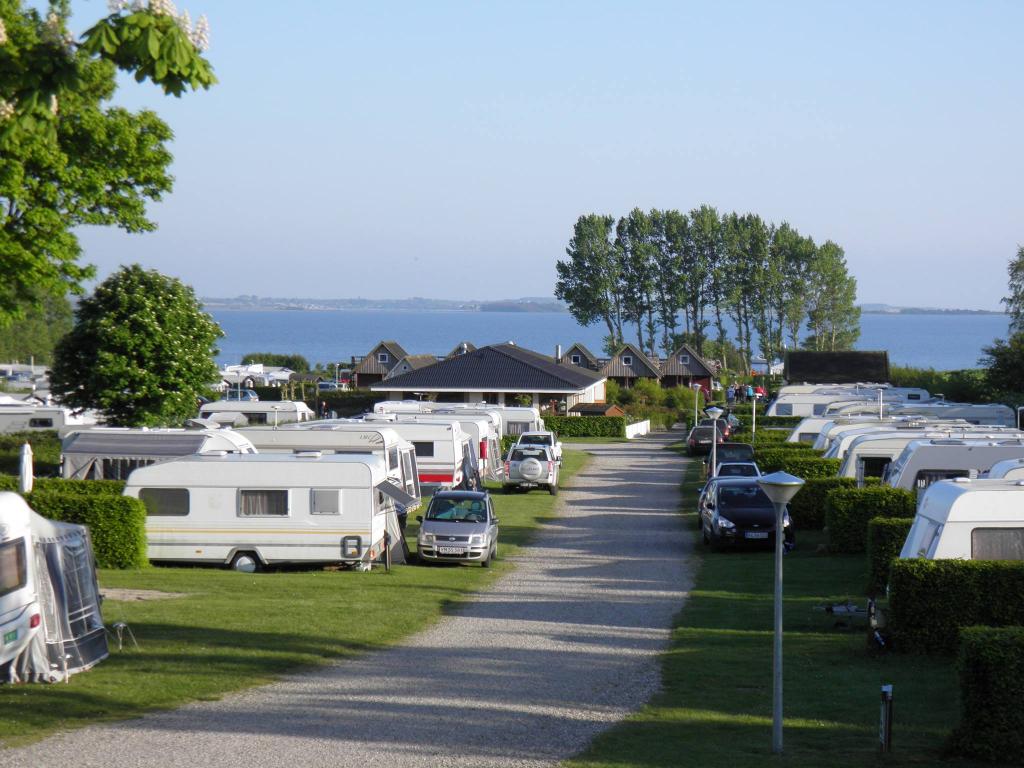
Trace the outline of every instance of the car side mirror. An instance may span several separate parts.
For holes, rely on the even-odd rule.
[[[422,523],[423,520],[423,516],[421,515],[417,515],[416,518],[417,521],[421,523]]]

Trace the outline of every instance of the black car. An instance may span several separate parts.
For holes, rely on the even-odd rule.
[[[711,451],[712,441],[714,438],[720,446],[724,441],[724,437],[721,431],[717,427],[709,426],[699,426],[692,429],[689,434],[687,440],[687,446],[689,455],[707,454]]]
[[[700,510],[703,541],[717,549],[734,546],[753,545],[767,545],[774,548],[776,528],[776,516],[773,504],[755,480],[744,478],[731,478],[713,484]],[[784,516],[784,539],[787,549],[791,548],[795,540],[788,512]]]
[[[721,443],[716,448],[715,457],[718,464],[725,462],[754,462],[754,453],[753,446],[747,443],[727,442]],[[705,476],[707,476],[708,466],[710,462],[710,452],[705,459]]]

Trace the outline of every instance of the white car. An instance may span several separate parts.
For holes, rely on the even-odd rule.
[[[529,446],[544,446],[548,447],[556,462],[561,462],[562,458],[562,444],[558,439],[556,433],[549,431],[531,431],[522,433],[519,437],[514,447]]]
[[[503,492],[510,493],[516,490],[528,491],[533,488],[546,488],[551,495],[556,495],[558,491],[558,474],[559,464],[554,458],[549,447],[545,445],[516,445],[511,448],[505,463],[505,476],[502,483]]]

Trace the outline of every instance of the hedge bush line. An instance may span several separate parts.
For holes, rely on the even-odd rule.
[[[889,577],[890,566],[899,556],[913,522],[913,518],[892,518],[876,517],[868,521],[866,549],[868,568],[868,576],[865,594],[872,596],[884,594]]]
[[[835,477],[838,473],[841,462],[836,459],[823,459],[816,454],[805,451],[784,449],[755,449],[755,460],[762,472],[766,474],[777,471],[783,471],[804,479]]]
[[[961,721],[951,740],[951,751],[966,756],[996,762],[1011,762],[1024,765],[1024,640],[1024,627],[993,628],[989,627],[967,627],[960,631],[957,665],[960,679]]]
[[[598,416],[582,416],[570,417],[548,416],[543,419],[546,429],[556,432],[559,436],[572,437],[625,437],[626,420],[622,417]]]
[[[20,454],[22,445],[27,442],[32,446],[34,470],[37,475],[57,475],[59,471],[61,450],[61,441],[55,430],[33,430],[0,435],[0,473],[18,474],[20,470]]]
[[[828,493],[837,488],[854,488],[857,482],[850,478],[829,477],[819,478],[813,477],[805,480],[804,485],[789,503],[789,511],[795,528],[799,530],[821,530],[825,523],[825,501]]]
[[[123,491],[126,482],[118,480],[67,480],[59,478],[35,478],[32,491],[47,492],[54,492],[79,496],[119,496]],[[0,490],[17,491],[19,484],[19,477],[3,474],[0,478]]]
[[[1024,561],[991,561],[899,559],[891,564],[889,576],[889,624],[897,647],[902,650],[944,653],[956,651],[958,633],[961,628],[975,625],[994,626],[1024,626]]]
[[[756,433],[752,433],[746,430],[739,430],[732,433],[730,439],[739,442],[744,442],[765,447],[782,447],[790,445],[784,442],[788,436],[788,432],[783,432],[764,430],[759,429]]]
[[[832,553],[861,553],[866,551],[869,521],[875,518],[913,518],[916,510],[916,499],[913,493],[885,486],[867,486],[862,488],[842,488],[831,491],[826,497],[825,510],[825,523],[828,534],[828,548]]]
[[[84,525],[89,528],[97,564],[105,568],[125,569],[145,567],[148,563],[146,548],[146,512],[143,503],[137,499],[105,493],[69,493],[50,490],[34,491],[25,498],[32,509],[45,518]]]

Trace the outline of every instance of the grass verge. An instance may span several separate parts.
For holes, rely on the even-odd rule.
[[[208,568],[151,568],[140,571],[100,571],[101,588],[151,589],[183,595],[172,599],[129,602],[106,600],[102,612],[107,626],[121,620],[128,623],[140,645],[119,652],[112,646],[110,659],[65,684],[0,686],[0,737],[6,746],[36,740],[52,732],[101,721],[131,718],[155,709],[176,707],[190,701],[216,699],[228,692],[269,682],[282,674],[384,647],[412,634],[439,618],[446,608],[478,592],[511,566],[502,560],[526,544],[542,520],[551,518],[556,498],[536,490],[528,494],[494,495],[495,507],[501,521],[500,558],[490,570],[477,566],[397,567],[388,573],[379,567],[368,573],[314,570],[243,574]],[[568,481],[584,464],[585,453],[566,450],[562,467],[562,481]]]
[[[598,737],[586,752],[565,764],[574,768],[667,768],[682,765],[736,768],[769,764],[796,766],[873,766],[879,763],[877,737],[880,684],[895,684],[895,752],[884,760],[887,765],[933,765],[940,761],[945,740],[958,720],[958,686],[952,663],[948,659],[870,652],[862,622],[852,627],[837,626],[833,618],[813,608],[817,605],[849,599],[862,604],[864,562],[862,556],[827,556],[816,553],[822,534],[800,533],[796,550],[785,559],[784,646],[785,749],[782,758],[771,755],[772,553],[764,551],[697,554],[701,561],[695,587],[677,620],[669,650],[663,657],[663,688],[642,711]],[[687,521],[697,535],[693,510],[699,485],[697,462],[692,462],[682,488]],[[976,765],[966,761],[942,761],[943,765]]]

